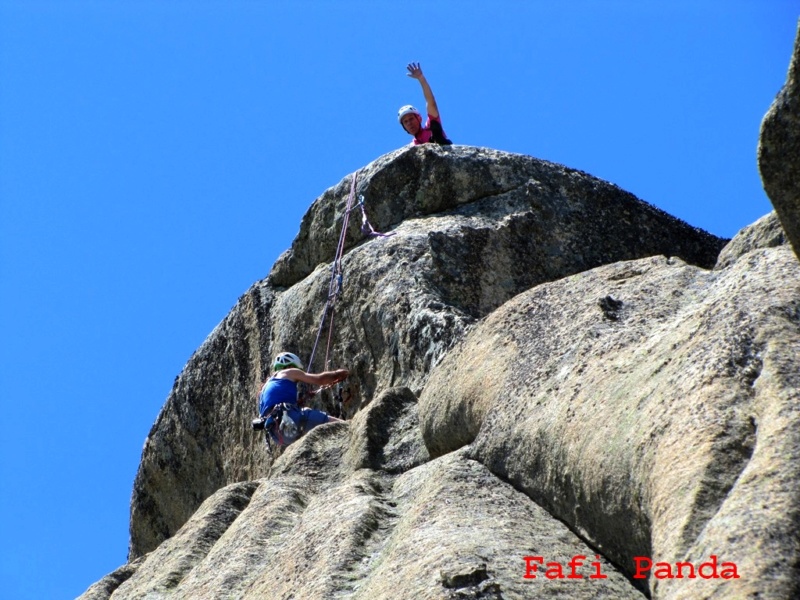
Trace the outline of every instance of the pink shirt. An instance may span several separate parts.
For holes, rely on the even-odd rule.
[[[440,117],[432,117],[428,114],[428,119],[424,128],[421,128],[417,133],[412,143],[413,145],[417,145],[424,144],[430,142],[432,134],[431,127],[431,120],[438,122],[441,126],[441,121]]]

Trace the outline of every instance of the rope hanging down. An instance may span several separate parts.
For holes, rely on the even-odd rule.
[[[333,329],[334,306],[342,290],[343,276],[341,265],[341,259],[343,254],[350,213],[353,206],[357,176],[357,172],[353,174],[350,192],[343,217],[343,221],[336,252],[333,263],[327,299],[323,309],[319,328],[308,364],[309,369],[311,368],[321,335],[327,318],[330,313],[330,318],[326,353],[323,371],[327,370],[329,365],[330,351]]]
[[[355,172],[352,179],[350,191],[343,216],[342,226],[336,252],[332,266],[327,299],[321,315],[320,324],[308,364],[309,369],[311,368],[326,320],[328,320],[328,333],[323,371],[328,371],[334,324],[335,304],[342,292],[343,278],[342,260],[350,217],[350,213],[355,209],[355,192],[358,172]],[[375,231],[367,217],[364,205],[364,195],[359,195],[358,206],[361,210],[362,220],[361,230],[363,234],[372,237],[391,237],[394,233],[385,234]]]

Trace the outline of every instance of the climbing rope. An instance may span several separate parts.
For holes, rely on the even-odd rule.
[[[335,304],[342,290],[343,276],[341,262],[344,251],[345,242],[350,215],[354,205],[356,183],[358,173],[356,172],[352,177],[350,193],[346,204],[342,226],[332,267],[326,303],[323,309],[320,324],[308,364],[310,370],[313,362],[325,323],[329,315],[328,335],[323,372],[328,370],[329,364],[331,343],[333,335],[334,317],[334,310]]]
[[[342,260],[351,211],[356,209],[355,194],[358,171],[353,176],[351,183],[350,191],[344,211],[342,225],[335,255],[331,269],[331,275],[326,302],[323,308],[319,327],[308,363],[308,367],[310,370],[327,320],[328,330],[323,371],[328,371],[334,327],[335,313],[335,304],[342,293],[343,285],[343,277]],[[394,233],[385,234],[375,231],[367,217],[364,204],[364,196],[360,194],[357,205],[360,209],[362,217],[361,233],[369,237],[391,237]],[[341,416],[343,414],[344,392],[342,384],[338,383],[335,390],[334,398]],[[304,393],[304,399],[318,393],[333,386],[324,386],[314,391]],[[348,399],[353,393],[348,391]]]

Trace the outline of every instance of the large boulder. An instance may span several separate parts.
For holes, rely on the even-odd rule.
[[[367,214],[374,228],[394,234],[384,238],[365,237],[359,230],[360,215],[353,213],[346,243],[343,291],[336,305],[334,343],[327,359],[331,365],[347,365],[354,372],[342,411],[350,417],[382,390],[401,385],[419,393],[425,385],[431,368],[476,322],[519,293],[537,285],[617,261],[665,254],[705,268],[712,268],[725,241],[686,224],[613,185],[576,170],[530,157],[479,148],[425,146],[398,150],[363,168],[358,175],[356,192],[364,197]],[[207,497],[228,484],[264,477],[273,459],[247,425],[255,413],[255,394],[269,370],[271,357],[283,349],[308,357],[320,331],[321,311],[328,295],[331,268],[352,176],[348,176],[313,202],[290,249],[277,262],[268,278],[253,285],[191,358],[173,388],[145,443],[131,501],[131,560],[153,550],[177,532]],[[311,370],[324,370],[327,352],[324,334]],[[317,406],[332,411],[340,410],[332,395],[322,395]]]
[[[635,556],[651,557],[654,562],[705,561],[712,555],[738,566],[739,579],[649,579],[653,598],[795,598],[800,596],[800,501],[800,265],[787,245],[742,251],[726,266],[710,272],[671,258],[654,257],[605,266],[537,287],[510,300],[483,321],[434,369],[420,398],[421,430],[433,458],[467,447],[467,455],[547,509],[632,577],[636,571]]]
[[[720,252],[715,269],[722,269],[731,265],[743,255],[760,248],[770,248],[789,243],[775,211],[773,211],[742,229]]]
[[[511,203],[515,212],[527,213],[528,221],[516,227],[521,239],[508,240],[520,246],[512,249],[511,258],[523,257],[526,250],[541,255],[542,268],[550,267],[551,273],[562,273],[564,261],[581,262],[584,269],[635,255],[646,247],[650,253],[680,256],[690,263],[708,267],[710,247],[719,250],[719,239],[674,218],[613,185],[582,172],[532,157],[476,147],[423,145],[399,150],[383,156],[325,192],[311,207],[302,220],[299,233],[289,249],[278,259],[268,278],[275,287],[288,287],[306,277],[320,264],[330,262],[338,244],[342,212],[355,175],[357,197],[364,197],[370,222],[376,230],[387,231],[405,221],[449,213],[473,216],[475,226],[500,216],[494,208]],[[365,239],[359,228],[360,216],[357,212],[350,221],[346,243],[348,247]],[[482,249],[486,240],[475,239],[469,249]]]
[[[762,121],[758,150],[758,163],[764,188],[774,206],[797,256],[800,257],[800,20],[797,36],[785,84]]]

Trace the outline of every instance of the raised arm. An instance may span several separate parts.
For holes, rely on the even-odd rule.
[[[439,114],[438,107],[432,91],[422,71],[420,64],[411,62],[407,67],[408,71],[409,71],[407,75],[419,81],[426,101],[426,107],[428,115],[433,118],[438,118]]]

